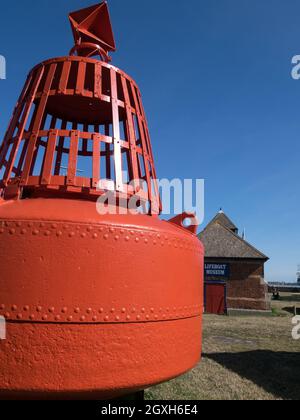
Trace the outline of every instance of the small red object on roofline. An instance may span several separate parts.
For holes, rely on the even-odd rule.
[[[75,42],[75,46],[71,50],[70,55],[77,53],[78,56],[87,57],[92,57],[99,54],[103,61],[110,62],[112,58],[107,54],[111,51],[116,51],[116,47],[108,8],[106,0],[97,5],[92,6],[69,14],[69,20],[70,20]]]

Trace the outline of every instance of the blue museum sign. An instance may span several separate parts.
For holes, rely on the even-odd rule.
[[[229,264],[210,263],[206,263],[205,266],[205,277],[208,278],[228,279],[229,279],[230,275],[230,268]]]

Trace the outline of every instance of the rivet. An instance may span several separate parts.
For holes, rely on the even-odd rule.
[[[150,318],[150,316],[148,315],[146,315],[146,320],[149,320]]]
[[[17,319],[21,320],[23,317],[21,313],[20,312],[17,316]]]
[[[99,236],[95,233],[94,235],[93,233],[93,239],[97,239],[98,237]]]
[[[96,322],[97,320],[97,316],[95,316],[92,318],[93,322]]]
[[[125,239],[128,243],[130,240],[130,239],[127,235]]]
[[[101,315],[104,311],[104,309],[102,308],[101,309],[100,307],[99,312]]]
[[[8,312],[6,313],[4,314],[6,315],[4,315],[6,319],[10,318],[10,313]]]
[[[86,236],[86,233],[82,233],[81,236],[82,238],[86,238],[87,234]]]
[[[15,234],[15,229],[10,229],[9,232],[11,235]]]
[[[33,227],[33,223],[31,221],[29,224],[28,222],[28,227],[31,228]]]
[[[5,305],[3,304],[0,305],[0,310],[4,310],[5,309]]]
[[[144,313],[146,312],[145,308],[142,308],[141,312]]]
[[[30,320],[34,320],[35,319],[35,315],[33,314],[32,313],[29,317]]]
[[[62,309],[62,313],[67,313],[68,309],[65,307],[63,308]]]
[[[88,232],[90,233],[92,231],[92,227],[90,225],[87,229]]]
[[[48,320],[48,316],[47,315],[43,315],[42,318],[43,321],[47,321]]]
[[[130,231],[130,233],[132,236],[136,234],[135,233],[134,231]]]
[[[148,239],[146,239],[144,240],[145,244],[148,244]]]
[[[126,232],[122,229],[120,232],[121,235],[122,233],[122,235]]]
[[[30,306],[24,306],[24,308],[23,308],[25,312],[28,312],[30,308],[28,307]]]
[[[62,236],[62,232],[60,231],[59,230],[56,234],[57,237],[61,237]]]
[[[132,311],[132,313],[136,313],[136,308],[133,308]]]
[[[75,236],[75,233],[74,232],[70,232],[69,235],[70,239],[71,238]]]
[[[73,319],[72,315],[71,317],[70,315],[67,319],[68,322],[71,322]]]
[[[114,233],[115,231],[115,229],[114,228],[110,228],[109,231],[110,233]]]
[[[55,318],[56,321],[60,321],[61,318],[60,315],[56,315]]]
[[[126,319],[127,319],[128,322],[131,318],[130,315],[127,315]]]
[[[139,242],[139,238],[136,238],[135,241],[136,242],[138,243]]]
[[[13,310],[11,311],[15,311],[14,312],[18,310],[16,309],[18,309],[16,305],[13,305],[11,309]]]
[[[77,315],[78,314],[80,313],[80,308],[75,308],[74,311]]]
[[[150,312],[151,310],[151,313],[153,313],[155,312],[154,308],[151,308]]]
[[[39,233],[39,231],[37,230],[35,230],[31,233],[35,236],[37,236]]]
[[[115,308],[112,308],[111,311],[111,313],[115,313]]]
[[[139,314],[136,318],[138,321],[141,320],[141,316]]]
[[[107,315],[104,319],[106,322],[109,321],[109,317]]]
[[[105,234],[104,237],[105,240],[108,240],[109,236],[108,234]]]
[[[68,230],[69,226],[68,225],[64,225],[63,229],[64,228],[66,230]]]
[[[83,322],[85,321],[86,317],[85,316],[81,316],[80,321]]]
[[[154,319],[155,317],[155,320],[158,320],[158,315],[155,315]]]
[[[56,308],[53,307],[49,308],[49,313],[54,313],[55,309]]]
[[[0,234],[3,234],[4,233],[4,229],[2,227],[0,230]]]
[[[88,313],[86,314],[91,314],[92,313],[92,309],[90,308],[88,308],[86,312]]]
[[[50,231],[46,231],[45,234],[45,236],[50,236],[51,232]]]
[[[40,227],[43,228],[45,227],[45,223],[40,223]]]
[[[118,241],[120,239],[118,235],[116,237],[115,235],[115,240]]]
[[[52,224],[51,228],[52,226],[52,229],[57,229],[57,224]]]
[[[37,309],[37,312],[41,312],[42,311],[42,307],[40,306],[39,306],[35,309]]]
[[[118,316],[116,316],[115,319],[116,321],[120,321],[120,317]]]
[[[17,221],[16,226],[20,228],[22,225],[22,223],[21,222],[18,222]]]
[[[154,241],[153,244],[156,245],[157,243],[157,241]]]
[[[126,308],[122,308],[122,311],[121,311],[123,314],[126,313]]]
[[[27,233],[26,229],[22,229],[21,232],[22,235],[25,235]]]

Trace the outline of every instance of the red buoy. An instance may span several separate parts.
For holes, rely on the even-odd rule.
[[[203,303],[203,248],[195,234],[196,228],[184,228],[183,221],[193,216],[185,213],[169,222],[159,220],[161,206],[148,127],[138,86],[126,73],[109,64],[109,52],[116,49],[106,2],[69,15],[76,43],[69,56],[49,60],[38,65],[29,74],[0,149],[0,316],[5,317],[7,325],[7,340],[0,340],[0,398],[112,398],[135,392],[178,376],[195,366],[200,358]],[[96,202],[109,191],[115,199],[115,212],[99,215]],[[119,210],[132,199],[147,211],[145,215],[135,211],[128,214]]]

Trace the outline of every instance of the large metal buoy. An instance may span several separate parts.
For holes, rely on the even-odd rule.
[[[168,222],[159,219],[161,206],[148,128],[138,86],[127,74],[110,64],[109,52],[116,50],[106,2],[69,15],[76,43],[69,56],[42,62],[31,71],[16,107],[0,150],[0,315],[6,319],[7,338],[0,341],[0,398],[112,398],[135,392],[178,376],[195,366],[201,356],[201,327],[203,307],[203,248],[196,236],[196,226],[185,228],[183,221],[193,216],[184,214]],[[108,190],[115,196],[117,209],[134,197],[148,214],[131,213],[99,214],[96,203]]]

